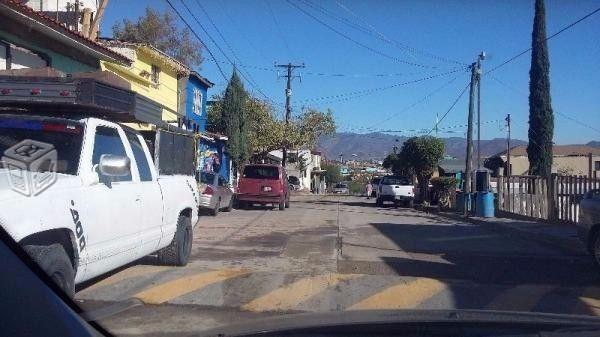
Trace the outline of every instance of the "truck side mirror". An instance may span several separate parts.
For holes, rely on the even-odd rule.
[[[109,154],[104,154],[100,156],[98,168],[100,174],[106,176],[115,177],[126,176],[130,174],[130,167],[131,163],[129,158],[125,156],[121,156]]]

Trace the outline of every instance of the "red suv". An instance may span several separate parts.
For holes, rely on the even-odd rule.
[[[289,188],[287,180],[287,175],[284,168],[280,165],[264,164],[249,164],[244,167],[243,174],[239,181],[236,195],[239,207],[242,208],[250,204],[258,203],[263,205],[267,204],[278,205],[281,211],[289,207]]]

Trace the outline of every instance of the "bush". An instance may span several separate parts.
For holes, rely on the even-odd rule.
[[[444,208],[449,208],[451,198],[454,194],[456,187],[457,180],[453,177],[436,177],[431,180],[433,196],[433,201],[439,205]]]

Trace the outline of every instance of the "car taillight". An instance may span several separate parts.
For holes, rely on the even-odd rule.
[[[214,191],[212,187],[208,186],[207,186],[203,192],[204,195],[213,195],[214,193]]]
[[[3,95],[7,95],[11,93],[12,91],[13,90],[8,88],[4,88],[0,90],[0,93]]]

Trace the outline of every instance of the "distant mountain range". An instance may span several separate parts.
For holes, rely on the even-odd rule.
[[[318,149],[324,152],[327,157],[331,159],[339,158],[340,154],[344,154],[345,159],[350,159],[356,155],[355,158],[363,160],[376,159],[376,160],[385,158],[392,150],[395,145],[400,149],[407,137],[397,136],[381,133],[370,133],[366,134],[348,133],[338,133],[334,136],[323,137],[319,140]],[[464,158],[466,151],[466,139],[458,137],[452,137],[448,138],[442,138],[445,144],[446,151],[446,155],[458,158]],[[482,140],[482,156],[488,156],[493,155],[506,149],[506,139],[497,138],[490,140]],[[521,140],[512,140],[510,145],[514,146],[527,144]]]
[[[371,159],[380,160],[386,157],[392,150],[395,145],[400,148],[407,137],[402,137],[381,133],[370,133],[366,134],[350,133],[338,133],[333,136],[322,137],[319,141],[317,148],[325,153],[326,157],[330,159],[338,159],[341,153],[344,155],[344,159],[350,159],[354,158],[363,160],[367,160]],[[458,158],[464,158],[466,151],[466,139],[458,137],[451,137],[447,138],[442,138],[445,144],[446,151],[446,155]],[[489,140],[481,140],[481,150],[482,156],[490,156],[505,150],[507,145],[505,138],[496,138]],[[526,145],[527,141],[513,139],[510,146]],[[600,147],[600,141],[591,141],[585,145]],[[478,151],[474,147],[474,155]]]

